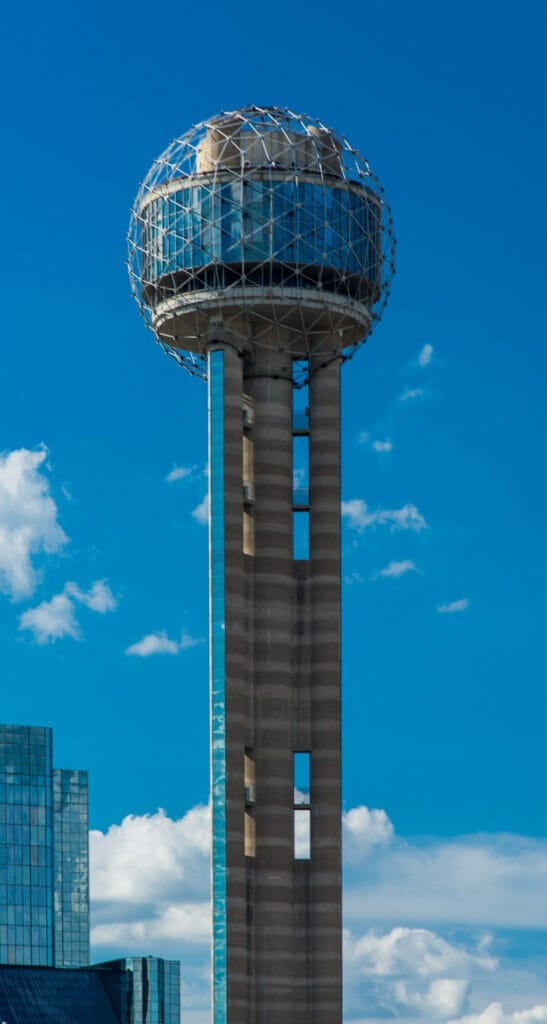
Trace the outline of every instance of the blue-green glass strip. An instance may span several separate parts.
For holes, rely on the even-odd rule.
[[[211,696],[211,759],[213,832],[212,859],[213,931],[213,984],[214,1024],[226,1024],[227,1014],[227,918],[226,895],[226,768],[225,745],[226,709],[225,688],[225,580],[224,547],[224,353],[218,349],[209,354],[209,452],[210,474],[210,532],[209,537],[210,565],[210,674]]]

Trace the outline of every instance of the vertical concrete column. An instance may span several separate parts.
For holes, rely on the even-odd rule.
[[[340,682],[340,366],[338,359],[325,365],[315,357],[310,362],[310,521],[312,672],[311,830],[311,918],[313,961],[313,1024],[341,1024],[341,863]]]
[[[212,694],[213,804],[213,876],[215,1024],[237,1021],[248,1024],[248,975],[244,845],[243,754],[250,723],[249,641],[247,625],[246,576],[243,549],[242,360],[236,348],[228,342],[212,341],[209,346],[210,404],[209,410],[211,445],[210,455],[212,516],[210,567],[212,604],[212,619],[211,650],[217,662]],[[222,698],[222,681],[224,685],[224,710]],[[223,666],[224,680],[218,678]],[[224,622],[218,621],[222,613],[223,608]]]
[[[293,886],[293,716],[294,586],[292,532],[292,382],[286,356],[281,357],[275,350],[254,349],[254,365],[249,367],[246,387],[255,399],[253,436],[255,494],[254,517],[255,538],[254,571],[254,733],[256,776],[256,853],[254,871],[254,910],[255,1024],[290,1024],[295,1020],[293,1004],[292,918]]]

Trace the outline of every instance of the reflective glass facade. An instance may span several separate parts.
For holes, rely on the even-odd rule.
[[[211,503],[210,518],[210,589],[211,729],[213,842],[212,859],[214,1024],[225,1024],[227,1016],[227,977],[226,862],[226,758],[225,739],[226,709],[225,678],[225,578],[224,555],[224,353],[218,349],[209,353],[209,398],[210,418],[209,454]]]
[[[50,729],[0,725],[0,963],[50,965],[54,964],[53,910],[53,844],[52,737]]]
[[[168,274],[198,268],[211,263],[237,264],[270,261],[292,265],[327,266],[343,273],[364,277],[377,284],[380,280],[382,265],[380,237],[381,208],[378,198],[364,187],[343,185],[333,188],[320,181],[255,179],[235,177],[229,180],[189,181],[178,188],[149,201],[143,209],[143,248],[146,255],[142,276],[144,281],[155,281]]]
[[[152,957],[133,957],[78,970],[31,967],[0,966],[0,1021],[10,1024],[180,1024],[180,965],[178,961],[167,961]]]
[[[51,966],[80,966],[88,962],[89,903],[88,887],[87,774],[83,772],[58,772],[52,768],[52,734],[49,728],[0,725],[0,964],[17,964]]]
[[[80,966],[89,962],[89,904],[88,881],[88,783],[87,772],[55,769],[53,773],[53,816],[55,958],[56,966]]]
[[[119,962],[129,977],[129,1002],[131,1009],[129,1024],[180,1024],[180,963],[176,961],[169,961],[152,957],[131,957]]]
[[[127,999],[127,981],[121,971],[97,972],[90,970],[77,970],[16,966],[0,966],[0,1020],[13,1024],[122,1024],[126,1024],[128,1018],[122,1011]]]

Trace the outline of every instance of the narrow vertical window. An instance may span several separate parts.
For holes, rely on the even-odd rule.
[[[293,437],[293,556],[295,560],[309,560],[309,394],[308,385],[297,386],[297,378],[305,371],[300,363],[294,363],[293,368],[294,383],[293,390],[292,429]]]
[[[305,560],[309,559],[309,550],[310,546],[309,539],[310,526],[309,519],[309,510],[297,510],[293,512],[293,558],[296,560]]]
[[[294,859],[310,859],[311,855],[311,756],[309,752],[294,752],[293,759],[294,813]]]
[[[250,396],[243,395],[242,416],[243,432],[242,441],[242,469],[243,491],[243,554],[254,555],[254,458],[252,434],[252,428],[254,421],[254,404]]]
[[[293,432],[307,432],[309,429],[308,421],[309,407],[309,386],[307,382],[302,385],[301,381],[306,379],[309,371],[309,361],[294,360],[293,365]]]
[[[294,857],[298,860],[309,860],[311,857],[311,813],[309,808],[304,809],[300,808],[294,810]]]
[[[311,779],[311,756],[309,752],[295,752],[293,756],[294,762],[294,800],[295,806],[310,806]]]
[[[251,748],[246,748],[244,754],[244,796],[246,805],[254,805],[256,797],[255,789],[256,781],[254,753]]]
[[[293,437],[293,505],[298,508],[303,508],[309,506],[309,435],[305,434],[295,434]]]
[[[254,857],[256,845],[255,836],[255,827],[254,808],[256,796],[255,789],[255,767],[254,752],[251,748],[246,748],[244,754],[244,800],[245,804],[244,821],[244,852],[246,857]]]
[[[245,811],[244,824],[244,853],[246,857],[254,857],[256,850],[255,821],[254,816],[247,811]]]

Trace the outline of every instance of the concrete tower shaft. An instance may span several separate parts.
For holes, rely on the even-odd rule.
[[[215,839],[214,862],[227,864],[214,878],[215,928],[215,1019],[252,1024],[336,1024],[341,1020],[340,728],[339,361],[311,360],[307,423],[294,423],[292,378],[283,372],[283,356],[263,348],[251,363],[231,343],[212,340],[208,347],[210,392],[212,651],[224,645],[224,693],[212,691],[213,807]],[[294,426],[309,445],[309,500],[295,493],[293,468]],[[223,609],[215,607],[216,580],[222,543],[213,526],[222,501],[224,518]],[[309,516],[308,557],[294,557],[295,516]],[[309,760],[309,794],[295,794],[295,758]],[[222,391],[222,411],[214,407]]]

